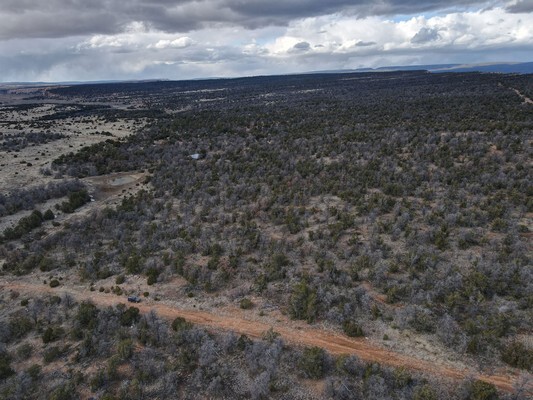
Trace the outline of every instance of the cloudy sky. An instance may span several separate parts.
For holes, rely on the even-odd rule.
[[[500,61],[533,61],[533,0],[375,0],[58,0],[0,0],[0,81],[54,81],[161,78],[182,79],[205,77],[225,77],[288,73],[317,70],[404,65],[450,63],[476,63]]]

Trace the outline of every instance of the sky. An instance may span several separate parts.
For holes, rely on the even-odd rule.
[[[151,79],[184,79],[282,74],[311,71],[404,65],[455,63],[516,62],[533,61],[533,0],[293,0],[0,0],[0,82],[124,80]]]

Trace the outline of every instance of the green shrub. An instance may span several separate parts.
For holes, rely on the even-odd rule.
[[[92,392],[96,392],[97,391],[105,385],[108,380],[107,378],[107,374],[102,370],[98,370],[95,374],[89,381],[89,386]]]
[[[148,276],[147,283],[148,285],[152,285],[155,284],[160,273],[161,272],[154,268],[150,268],[147,272],[147,278]]]
[[[401,287],[396,286],[392,286],[386,290],[386,294],[387,298],[386,299],[387,303],[392,304],[396,303],[402,300],[403,295],[404,297],[404,292],[405,290]]]
[[[108,359],[107,362],[107,370],[106,368],[107,375],[110,380],[115,380],[117,379],[119,375],[118,370],[118,366],[120,365],[121,361],[121,357],[118,355],[114,355]],[[131,353],[128,357],[128,358],[131,357]]]
[[[467,344],[466,351],[471,354],[476,354],[481,353],[484,347],[484,344],[482,340],[480,335],[474,335],[468,340]]]
[[[6,240],[13,240],[18,239],[28,233],[32,230],[42,225],[43,218],[42,213],[35,209],[29,216],[21,218],[15,227],[9,227],[4,230],[3,235]]]
[[[55,217],[54,212],[53,214],[52,210],[49,209],[44,213],[43,218],[45,220],[53,220]]]
[[[343,330],[346,335],[350,337],[360,337],[364,336],[364,333],[361,327],[356,323],[352,321],[346,320],[343,324]]]
[[[310,288],[304,280],[294,286],[289,301],[289,313],[292,319],[303,319],[312,322],[315,320],[318,309],[317,304],[317,298],[316,291]]]
[[[119,343],[117,347],[117,352],[120,357],[125,360],[129,359],[133,355],[134,345],[132,340],[130,339],[126,339],[119,342]]]
[[[0,353],[0,380],[4,379],[16,373],[15,372],[10,366],[11,358],[7,353],[6,353]]]
[[[273,327],[270,327],[268,330],[262,333],[262,339],[264,340],[272,343],[275,339],[279,337],[280,335],[278,332],[274,331]]]
[[[243,309],[250,309],[252,308],[254,304],[253,303],[250,299],[246,298],[243,298],[240,302],[240,308]]]
[[[44,331],[44,332],[42,336],[43,343],[47,344],[48,343],[52,342],[60,338],[64,333],[64,329],[60,327],[55,328],[49,327]]]
[[[50,281],[50,284],[49,284],[51,288],[54,288],[60,286],[60,282],[56,279],[54,279]]]
[[[271,261],[272,266],[276,269],[279,269],[290,265],[290,261],[286,255],[282,253],[277,253],[272,256]]]
[[[74,387],[69,382],[68,384],[64,384],[56,388],[51,394],[49,398],[49,400],[70,400],[72,399],[72,395],[74,392]]]
[[[174,263],[175,268],[176,272],[180,275],[183,275],[184,268],[186,263],[186,259],[184,255],[181,253],[177,253],[176,256]]]
[[[40,376],[42,368],[39,364],[32,364],[26,371],[30,376],[33,380],[37,380]]]
[[[427,385],[422,385],[424,386],[420,386],[416,387],[413,393],[413,400],[439,400],[435,391],[431,386]]]
[[[39,261],[38,265],[39,269],[44,272],[50,271],[56,268],[56,266],[54,262],[51,258],[44,257]]]
[[[491,227],[492,230],[498,232],[504,232],[507,228],[507,223],[504,219],[500,218],[497,218],[493,220]]]
[[[286,267],[290,265],[290,262],[286,255],[282,253],[278,253],[273,255],[269,261],[263,266],[265,273],[260,275],[256,280],[256,284],[260,290],[264,290],[269,282],[276,281],[284,278],[286,274]]]
[[[449,232],[447,226],[442,226],[440,230],[436,232],[433,239],[434,241],[435,246],[440,250],[445,250],[448,246],[448,242]]]
[[[113,275],[113,273],[109,268],[105,267],[106,268],[99,269],[96,274],[96,277],[101,280],[106,279]]]
[[[314,379],[319,379],[323,377],[325,372],[325,367],[324,363],[325,359],[325,354],[324,350],[318,347],[314,347],[305,349],[299,361],[299,367],[306,377]]]
[[[469,394],[469,400],[498,400],[499,398],[498,393],[494,385],[480,380],[476,380],[470,384],[468,388]]]
[[[78,322],[82,328],[91,328],[95,325],[96,321],[96,317],[98,313],[98,311],[95,305],[89,302],[82,302],[79,307],[77,313],[76,318]]]
[[[9,327],[11,332],[11,336],[15,338],[21,338],[33,329],[33,323],[31,319],[25,316],[18,315],[10,318],[9,323]]]
[[[82,190],[70,193],[68,197],[69,198],[68,202],[61,203],[60,208],[62,212],[68,213],[72,213],[78,208],[90,201],[90,196],[86,190]]]
[[[216,270],[218,267],[220,263],[220,257],[218,256],[213,256],[208,260],[207,267],[210,270]]]
[[[124,263],[124,266],[128,274],[136,274],[140,272],[141,272],[141,266],[142,268],[143,259],[138,255],[134,254],[130,256],[129,256]]]
[[[177,332],[180,332],[191,328],[192,324],[181,317],[176,317],[172,323],[172,329]]]
[[[253,344],[252,340],[248,338],[248,336],[242,333],[237,341],[237,349],[238,349],[242,351],[243,350],[248,346],[252,344]]]
[[[516,341],[507,346],[502,352],[502,360],[508,364],[514,367],[531,371],[533,371],[533,350],[527,347],[520,342]]]
[[[436,322],[433,316],[430,311],[426,310],[417,310],[414,317],[411,321],[411,326],[418,332],[429,333],[433,333],[436,328]]]
[[[269,282],[269,281],[268,277],[264,274],[259,274],[254,281],[254,284],[257,291],[261,292],[265,290],[266,289]]]
[[[123,284],[125,281],[125,276],[123,275],[118,275],[115,280],[115,283],[118,285]]]
[[[137,322],[139,318],[139,309],[135,307],[129,307],[126,311],[121,314],[120,321],[122,326],[130,326]]]
[[[49,363],[55,360],[60,357],[63,353],[62,349],[58,346],[54,346],[44,351],[43,356],[44,362]]]
[[[29,358],[32,354],[33,350],[33,346],[32,345],[28,343],[24,343],[18,347],[16,351],[17,355],[21,360],[25,360]]]
[[[406,367],[400,367],[395,369],[393,374],[394,376],[394,382],[396,387],[403,388],[412,383],[412,379],[411,374],[404,368]]]
[[[371,308],[372,319],[375,320],[381,316],[382,314],[381,310],[380,309],[377,305],[378,304],[373,304]]]

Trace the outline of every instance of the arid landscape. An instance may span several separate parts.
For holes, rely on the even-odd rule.
[[[319,74],[195,81],[173,81],[42,86],[0,85],[0,399],[252,398],[257,399],[528,399],[533,395],[533,307],[531,153],[533,126],[533,78],[527,75],[405,72]]]
[[[172,301],[176,291],[183,288],[184,282],[171,281],[166,285],[161,285],[155,297],[162,300],[155,301],[149,300],[136,306],[143,315],[153,311],[163,318],[171,321],[180,316],[188,321],[211,330],[236,333],[260,340],[269,329],[273,329],[290,345],[319,347],[336,356],[353,355],[366,362],[375,363],[424,373],[430,378],[446,379],[451,382],[472,377],[493,384],[499,389],[506,392],[512,392],[522,384],[520,375],[511,373],[507,368],[497,371],[488,368],[489,373],[500,373],[496,375],[488,375],[459,362],[448,360],[444,352],[438,355],[433,347],[420,345],[420,338],[409,338],[404,348],[388,349],[386,344],[369,343],[368,338],[351,338],[336,330],[326,327],[311,327],[307,324],[291,320],[277,310],[258,316],[259,312],[244,312],[230,303],[213,304],[208,300]],[[80,302],[89,301],[101,307],[114,306],[119,304],[128,305],[127,299],[110,293],[96,293],[88,288],[70,282],[59,289],[54,289],[42,284],[47,274],[40,274],[31,280],[26,279],[0,281],[1,289],[11,294],[16,293],[27,295],[53,295],[59,293],[70,296]],[[126,293],[134,293],[151,289],[142,282],[136,282],[136,285],[126,284],[122,286]],[[409,347],[414,347],[416,351],[409,351]],[[417,358],[406,354],[416,354]],[[112,287],[114,282],[109,282]]]

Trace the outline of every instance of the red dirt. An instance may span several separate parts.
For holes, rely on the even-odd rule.
[[[363,338],[351,338],[330,330],[308,327],[296,326],[285,321],[278,322],[273,325],[247,319],[241,310],[235,309],[227,316],[226,312],[214,313],[205,311],[184,309],[153,301],[146,300],[139,304],[134,304],[143,314],[155,310],[160,317],[171,320],[179,316],[193,323],[209,328],[231,331],[241,334],[245,334],[253,338],[261,338],[262,334],[271,327],[280,334],[285,342],[303,346],[315,346],[323,348],[333,355],[354,355],[368,362],[373,362],[394,367],[402,366],[408,369],[433,375],[440,378],[447,378],[453,380],[460,380],[471,377],[491,383],[501,390],[510,392],[514,391],[514,385],[518,379],[518,373],[503,373],[499,375],[491,375],[481,374],[471,369],[460,369],[431,362],[391,351],[376,345]],[[10,290],[35,294],[40,293],[57,294],[70,293],[77,301],[90,300],[100,306],[113,306],[120,303],[129,304],[126,299],[115,295],[63,287],[53,289],[48,286],[21,282],[1,280],[0,285],[1,291]]]

